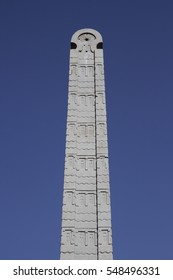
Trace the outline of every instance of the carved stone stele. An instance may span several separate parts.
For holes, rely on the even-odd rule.
[[[112,245],[112,234],[111,219],[110,196],[109,178],[108,155],[107,130],[105,96],[104,64],[103,61],[103,44],[101,35],[96,30],[90,29],[82,29],[74,33],[71,40],[69,75],[68,100],[68,107],[66,137],[65,169],[64,176],[64,185],[62,215],[62,223],[60,259],[83,260],[109,260],[113,258]]]

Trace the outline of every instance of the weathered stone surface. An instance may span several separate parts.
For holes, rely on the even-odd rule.
[[[63,206],[62,211],[61,255],[61,259],[69,260],[112,259],[112,238],[110,202],[109,177],[107,134],[106,107],[105,102],[105,90],[104,71],[102,41],[102,37],[97,31],[90,29],[83,29],[76,32],[73,36],[71,42],[69,74],[68,111],[67,118],[66,141]]]

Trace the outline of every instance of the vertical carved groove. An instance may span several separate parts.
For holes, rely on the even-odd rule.
[[[99,236],[98,219],[98,185],[97,174],[98,176],[97,171],[97,110],[96,93],[96,69],[95,56],[95,52],[94,54],[94,85],[95,101],[95,149],[96,165],[96,211],[97,227],[97,261],[99,258]]]

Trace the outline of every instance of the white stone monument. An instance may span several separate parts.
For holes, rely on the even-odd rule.
[[[70,55],[68,101],[68,107],[66,137],[65,167],[64,180],[64,186],[62,216],[61,251],[60,259],[69,260],[109,260],[113,258],[112,245],[111,213],[110,202],[109,174],[108,159],[107,127],[105,97],[105,86],[103,56],[103,45],[101,35],[96,31],[92,29],[81,29],[72,36]]]

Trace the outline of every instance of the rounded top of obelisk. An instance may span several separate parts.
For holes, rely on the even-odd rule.
[[[90,45],[98,45],[98,44],[103,42],[101,34],[97,31],[93,29],[85,28],[86,29],[81,29],[75,32],[73,35],[71,39],[71,43],[73,44],[73,43],[77,45],[82,45],[86,43]]]

